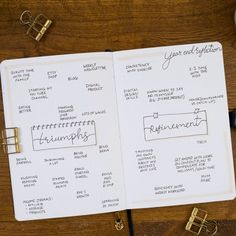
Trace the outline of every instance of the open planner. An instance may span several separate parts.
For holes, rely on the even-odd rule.
[[[235,198],[235,187],[233,163],[223,60],[222,47],[218,42],[204,43],[111,52],[88,53],[8,60],[1,62],[1,78],[5,120],[5,147],[9,157],[15,216],[17,220],[28,220],[83,215],[116,211],[127,209],[156,207],[214,201],[229,200]]]

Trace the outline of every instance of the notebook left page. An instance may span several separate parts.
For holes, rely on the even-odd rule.
[[[9,155],[15,214],[16,220],[28,220],[81,215],[117,211],[125,208],[125,193],[121,157],[118,121],[113,73],[112,53],[89,53],[81,54],[10,60],[4,61],[1,65],[1,76],[4,107],[5,127],[19,127],[19,133],[21,153]]]

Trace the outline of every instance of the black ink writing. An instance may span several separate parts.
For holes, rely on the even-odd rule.
[[[157,112],[150,116],[143,116],[144,137],[146,141],[151,141],[151,140],[171,138],[191,136],[202,135],[208,135],[208,129],[207,114],[205,110],[194,109],[194,112],[180,113],[164,114],[160,114]]]
[[[201,46],[192,45],[190,49],[182,50],[184,51],[179,50],[177,51],[165,52],[164,57],[164,61],[162,65],[162,69],[164,70],[168,69],[168,68],[173,60],[175,58],[183,56],[194,55],[195,55],[202,58],[203,54],[214,53],[221,51],[221,46],[216,46],[212,44],[206,44],[201,47]]]
[[[89,135],[86,131],[82,133],[81,130],[81,128],[78,128],[78,130],[67,135],[60,136],[56,136],[50,135],[52,136],[48,137],[43,133],[45,132],[41,132],[40,138],[39,139],[35,139],[32,141],[39,141],[39,144],[42,145],[46,143],[48,144],[51,143],[59,142],[67,140],[71,142],[72,146],[73,145],[75,140],[82,140],[83,142],[87,142],[90,136],[96,135],[94,133],[90,134]]]
[[[201,118],[197,115],[194,119],[194,121],[189,121],[182,123],[178,123],[178,122],[170,124],[172,125],[167,125],[161,124],[157,126],[152,125],[149,127],[144,128],[147,129],[151,132],[149,133],[155,133],[159,134],[162,131],[168,129],[168,130],[184,128],[190,128],[196,126],[196,127],[201,126],[199,125],[203,122],[207,123],[205,122],[207,121]]]

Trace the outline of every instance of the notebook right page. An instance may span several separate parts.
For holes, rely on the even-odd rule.
[[[122,51],[114,53],[115,76],[121,135],[122,152],[126,183],[127,201],[128,208],[140,208],[226,200],[235,198],[235,185],[231,141],[223,60],[222,45],[217,42],[205,43]]]

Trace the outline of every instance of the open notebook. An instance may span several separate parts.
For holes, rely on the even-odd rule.
[[[9,154],[11,177],[16,220],[28,220],[81,215],[117,211],[124,209],[145,208],[233,199],[235,195],[235,184],[223,60],[221,45],[216,42],[132,50],[127,51],[91,53],[8,60],[1,63],[1,76],[4,105],[5,127],[17,127],[19,132],[20,153]]]

